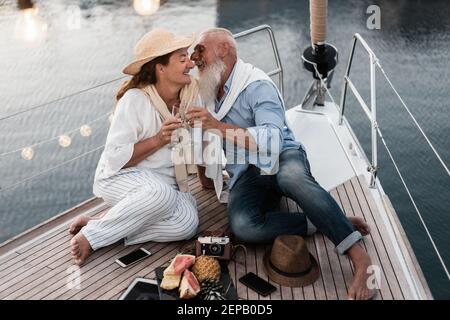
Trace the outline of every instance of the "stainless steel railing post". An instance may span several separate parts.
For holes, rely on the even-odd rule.
[[[357,39],[356,37],[353,37],[352,42],[352,47],[351,51],[347,65],[342,88],[340,103],[340,110],[339,121],[339,125],[342,125],[345,106],[346,95],[347,89],[347,83],[346,78],[350,77],[349,76],[350,71],[353,57]]]
[[[371,166],[369,170],[372,176],[371,175],[370,187],[373,188],[375,187],[375,183],[377,172],[378,167],[377,146],[377,131],[378,123],[377,125],[376,102],[376,83],[375,74],[376,70],[375,67],[376,59],[371,53],[369,54],[370,60],[370,70],[371,102],[371,112],[372,116],[371,123],[371,134],[372,156],[372,162]]]
[[[235,34],[234,37],[236,39],[258,32],[262,30],[266,30],[269,34],[270,39],[277,66],[277,68],[266,73],[270,76],[278,74],[279,82],[279,87],[282,98],[284,99],[284,91],[283,74],[283,70],[279,53],[274,35],[272,30],[269,25],[261,25],[254,28],[249,29],[239,33]]]

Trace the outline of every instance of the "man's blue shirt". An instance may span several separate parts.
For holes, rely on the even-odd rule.
[[[260,155],[265,151],[273,157],[277,157],[282,151],[289,149],[297,149],[303,146],[298,142],[296,142],[292,132],[286,124],[285,111],[283,104],[273,83],[267,80],[260,80],[251,83],[239,94],[232,107],[226,115],[221,121],[230,124],[247,129],[257,143]],[[225,151],[227,159],[226,170],[230,176],[229,187],[231,188],[237,180],[247,169],[250,162],[261,168],[265,167],[262,162],[268,163],[258,158],[258,161],[249,161],[249,152],[239,148],[230,148],[232,145],[224,140]],[[232,78],[235,70],[235,66],[224,86],[224,93],[223,97],[215,102],[215,112],[219,111],[230,89]],[[245,153],[247,160],[245,164],[230,163],[232,158],[236,161],[237,153]],[[275,150],[270,146],[278,146]]]

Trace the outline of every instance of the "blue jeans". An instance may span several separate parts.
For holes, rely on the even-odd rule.
[[[344,254],[349,248],[363,237],[348,220],[336,202],[327,191],[320,186],[311,174],[306,152],[302,148],[285,150],[281,153],[279,161],[279,172],[274,175],[261,175],[259,169],[251,164],[246,172],[238,179],[231,190],[228,205],[228,210],[230,225],[233,232],[237,239],[252,243],[271,243],[279,235],[291,234],[305,236],[308,230],[307,217],[315,227],[332,241],[340,254]],[[282,212],[274,210],[278,207],[282,195],[291,198],[301,207],[304,213],[294,212]]]

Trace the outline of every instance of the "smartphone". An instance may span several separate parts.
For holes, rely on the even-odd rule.
[[[249,272],[249,273],[240,278],[239,277],[239,281],[259,294],[263,296],[266,296],[275,291],[276,291],[276,287],[271,284],[267,281],[258,276],[252,272]]]
[[[157,282],[157,280],[153,279],[139,278],[135,278],[124,293],[120,296],[119,300],[160,300]]]
[[[139,249],[128,254],[117,259],[116,258],[116,263],[117,263],[122,267],[127,267],[142,260],[147,257],[151,255],[151,252],[150,252],[143,248],[139,248]]]

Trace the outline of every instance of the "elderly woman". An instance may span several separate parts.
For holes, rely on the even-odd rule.
[[[198,214],[194,197],[187,190],[187,175],[192,169],[192,165],[187,165],[183,156],[178,161],[174,161],[172,144],[174,130],[180,131],[183,125],[179,115],[173,108],[182,110],[188,105],[198,105],[198,85],[188,74],[194,66],[188,55],[187,48],[194,42],[194,37],[180,37],[162,29],[156,29],[146,34],[137,44],[135,50],[136,60],[127,66],[123,72],[132,76],[131,80],[124,83],[117,94],[118,101],[103,153],[97,167],[93,189],[95,194],[113,207],[102,217],[94,218],[83,216],[76,219],[70,227],[70,233],[75,235],[71,241],[71,252],[76,264],[81,265],[92,251],[124,239],[126,245],[134,244],[150,241],[164,242],[188,239],[195,235],[198,225]]]

